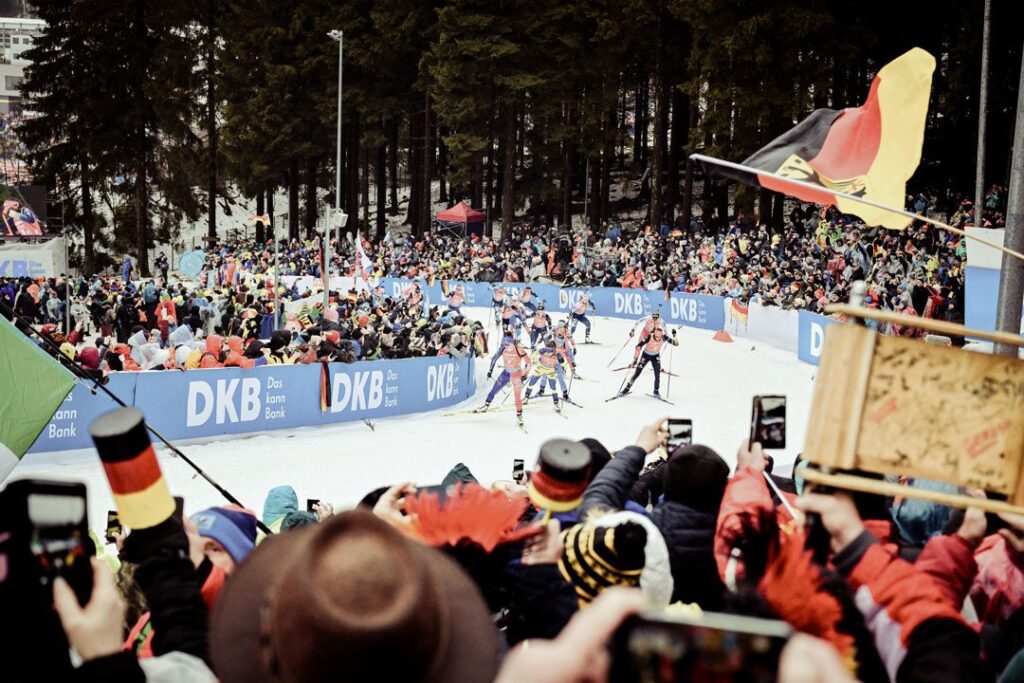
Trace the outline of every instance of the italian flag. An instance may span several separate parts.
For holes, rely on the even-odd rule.
[[[51,419],[74,385],[76,377],[0,315],[0,482],[4,481]]]

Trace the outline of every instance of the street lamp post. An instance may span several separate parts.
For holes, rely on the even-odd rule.
[[[343,38],[343,32],[339,30],[331,30],[327,35],[338,43],[338,88],[336,120],[337,124],[336,143],[336,167],[335,200],[334,212],[341,217],[340,197],[341,179],[341,151],[342,129],[342,96]],[[324,276],[324,315],[326,315],[329,303],[329,269],[327,255],[331,222],[331,211],[328,207],[328,221],[324,228],[324,266],[323,270]],[[340,230],[345,221],[339,219],[338,238],[340,243]]]

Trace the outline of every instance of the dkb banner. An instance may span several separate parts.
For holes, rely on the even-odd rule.
[[[451,406],[472,396],[476,390],[472,359],[423,358],[402,360],[328,364],[329,406],[321,410],[321,365],[276,365],[245,369],[235,368],[114,374],[109,386],[123,401],[140,409],[148,421],[170,439],[190,439],[386,417],[421,412]],[[30,450],[37,452],[92,448],[87,427],[96,416],[116,406],[102,393],[93,396],[87,387],[77,386]]]
[[[798,356],[801,360],[818,366],[823,346],[825,330],[829,325],[840,324],[836,319],[806,311],[800,310],[798,316]]]

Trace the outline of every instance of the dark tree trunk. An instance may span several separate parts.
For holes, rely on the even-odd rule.
[[[561,175],[562,205],[561,220],[566,229],[571,229],[572,223],[572,144],[569,139],[564,139],[562,143],[562,171]],[[572,120],[571,105],[567,103],[563,108],[563,114],[567,127],[571,127]]]
[[[299,239],[299,184],[299,159],[293,158],[289,161],[288,176],[289,204],[289,240]]]
[[[393,117],[387,122],[387,155],[388,175],[390,182],[389,190],[390,190],[388,205],[388,215],[395,216],[399,214],[398,195],[397,189],[398,185],[398,130],[399,126],[397,118]]]
[[[607,220],[610,215],[610,198],[611,170],[614,160],[614,149],[617,123],[615,106],[611,104],[606,116],[604,135],[604,144],[602,152],[602,171],[599,213],[600,220]]]
[[[410,192],[407,208],[406,223],[410,225],[414,232],[419,224],[420,214],[422,203],[420,195],[422,190],[422,177],[421,168],[422,156],[419,148],[422,143],[422,117],[416,115],[415,106],[410,110],[409,125],[408,164],[409,172],[409,184]]]
[[[495,149],[493,131],[493,117],[490,118],[489,127],[486,166],[486,189],[485,234],[488,238],[493,236],[493,218],[495,203]]]
[[[781,232],[783,225],[784,196],[780,194],[775,194],[773,203],[773,207],[770,219],[770,224],[772,231]]]
[[[270,220],[269,229],[269,239],[277,239],[274,228],[275,224],[274,205],[275,186],[270,186],[266,192],[266,210]]]
[[[362,206],[362,222],[360,227],[368,233],[370,226],[369,210],[370,198],[369,165],[369,151],[365,145],[360,145],[359,152],[361,160],[361,184]]]
[[[692,216],[693,190],[693,183],[694,165],[693,161],[687,158],[685,164],[685,177],[680,209],[681,216],[680,221],[683,230],[688,232]]]
[[[386,216],[387,188],[386,179],[387,153],[385,141],[381,141],[377,145],[376,151],[375,174],[376,204],[376,239],[381,240],[385,237],[386,229]]]
[[[359,193],[360,187],[359,183],[361,136],[361,118],[356,114],[352,119],[352,124],[346,128],[348,138],[346,143],[348,164],[347,187],[345,194],[346,201],[345,205],[345,211],[353,225],[359,222]]]
[[[588,220],[591,227],[596,229],[598,225],[600,209],[600,193],[601,159],[597,157],[590,160],[589,164],[589,180],[590,184],[589,197],[589,213]]]
[[[215,17],[217,0],[207,0],[207,25],[206,66],[206,130],[208,142],[207,177],[208,185],[207,189],[208,197],[208,236],[212,239],[216,239],[217,235],[216,215],[217,211],[216,206],[218,166],[217,162],[218,146],[218,134],[216,116],[215,77],[214,70],[215,50],[217,38],[215,29],[216,25]]]
[[[674,225],[679,201],[679,169],[689,133],[689,97],[674,88],[672,96],[671,131],[667,180],[666,209],[666,218],[670,224]]]
[[[504,143],[504,152],[502,160],[503,169],[502,190],[502,243],[508,243],[511,235],[514,216],[514,169],[516,146],[516,113],[514,103],[506,102],[501,104],[502,112],[503,133]]]
[[[439,181],[439,196],[438,201],[446,205],[450,204],[447,185],[447,146],[445,143],[445,137],[447,134],[447,130],[442,128],[438,132],[437,144],[438,148],[438,155],[437,174]],[[478,174],[474,174],[474,179],[478,178]],[[479,163],[478,158],[474,164]],[[475,206],[479,206],[478,202]]]
[[[80,159],[81,205],[84,251],[83,274],[90,277],[95,271],[94,238],[94,230],[95,220],[91,192],[90,173],[87,161],[83,154]]]
[[[430,230],[432,223],[432,181],[434,149],[432,135],[433,125],[432,121],[430,95],[428,90],[424,97],[424,107],[423,126],[424,138],[423,143],[422,198],[423,206],[418,227],[416,234],[419,236]]]
[[[147,124],[146,108],[139,108],[139,120],[135,121],[134,159],[135,181],[134,190],[136,231],[136,271],[143,277],[150,277],[147,248],[149,230],[148,195],[148,171],[149,147],[146,130]],[[137,92],[143,92],[148,71],[149,61],[146,10],[146,3],[136,2],[134,9],[134,37],[137,43],[136,47],[141,53],[136,62],[136,67],[133,73]]]
[[[255,223],[255,241],[259,244],[263,244],[266,239],[264,224],[259,219]],[[256,217],[262,216],[265,212],[265,199],[262,191],[258,191],[256,194]]]
[[[666,153],[668,110],[669,109],[665,73],[665,19],[660,16],[658,23],[655,52],[656,50],[654,81],[654,91],[655,103],[652,159],[651,164],[651,177],[650,220],[653,230],[659,230],[664,213],[663,172]]]
[[[307,239],[311,239],[315,236],[318,219],[317,184],[317,163],[315,159],[311,158],[306,160],[305,179],[305,208],[303,224]]]

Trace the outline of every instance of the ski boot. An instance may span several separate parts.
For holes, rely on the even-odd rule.
[[[561,403],[560,403],[556,400],[554,403],[554,408],[555,412],[561,414],[563,409]]]
[[[630,393],[632,382],[629,382],[622,388],[618,394],[618,396],[624,396]]]
[[[487,412],[490,406],[490,402],[485,402],[483,405],[477,408],[472,411],[474,413],[482,413]]]
[[[659,390],[654,390],[652,394],[652,397],[661,400],[662,398],[660,394]]]
[[[529,390],[525,391],[522,400],[522,404],[526,405],[532,397],[532,390],[527,389]]]
[[[525,428],[525,426],[523,418],[522,411],[517,411],[516,416],[517,422],[519,427],[521,428]]]

